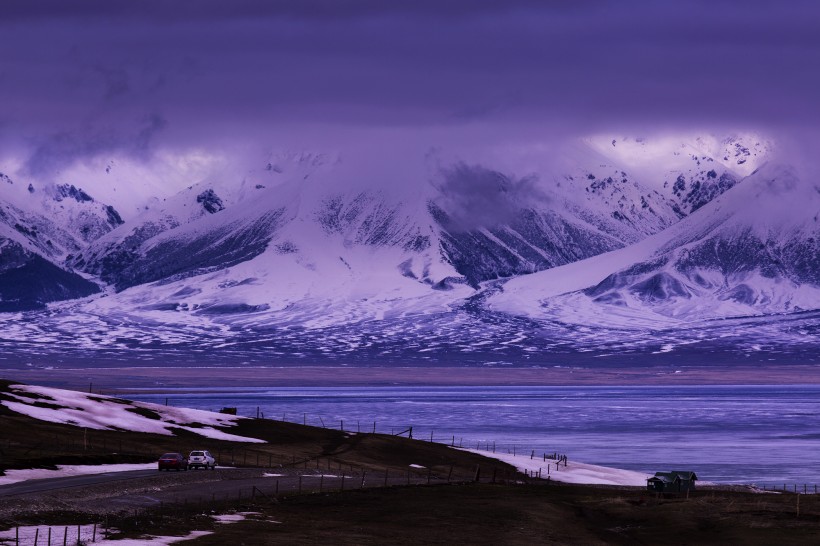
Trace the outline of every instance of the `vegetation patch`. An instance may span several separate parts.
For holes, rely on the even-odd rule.
[[[147,408],[141,407],[130,407],[125,410],[153,420],[161,420],[161,415],[155,411]]]
[[[63,409],[68,409],[64,406],[62,406],[55,404],[48,403],[46,402],[38,401],[31,404],[32,406],[41,408],[58,410]],[[80,408],[72,408],[74,409],[83,410]]]
[[[134,402],[126,399],[116,398],[103,398],[92,396],[87,396],[88,399],[96,402],[105,403],[115,403],[125,405],[130,405]]]
[[[25,398],[36,400],[42,400],[55,401],[55,399],[49,396],[38,393],[22,390],[15,389],[7,391],[15,396]]]

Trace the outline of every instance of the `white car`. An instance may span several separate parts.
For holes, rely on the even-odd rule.
[[[199,467],[206,469],[215,469],[216,463],[215,459],[206,449],[201,451],[192,451],[188,458],[188,467],[192,469]]]

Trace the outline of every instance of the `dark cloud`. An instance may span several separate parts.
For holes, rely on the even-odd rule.
[[[465,163],[458,163],[442,170],[440,180],[433,182],[439,194],[437,202],[449,216],[448,228],[460,231],[469,231],[481,228],[491,228],[498,225],[510,224],[520,216],[523,209],[532,207],[538,203],[545,203],[547,199],[544,193],[538,189],[536,177],[515,178],[479,165],[469,165]]]
[[[94,66],[94,71],[99,74],[105,84],[104,98],[108,100],[113,99],[127,94],[130,90],[129,79],[127,71],[120,67],[111,68],[101,65]]]
[[[130,128],[124,124],[114,127],[106,127],[86,126],[76,131],[67,131],[50,134],[32,144],[32,152],[25,164],[26,173],[38,177],[49,177],[75,162],[105,154],[124,153],[132,157],[146,159],[150,157],[155,136],[165,127],[166,121],[158,115],[150,115]]]
[[[733,126],[786,129],[820,126],[820,40],[820,3],[804,0],[781,3],[759,0],[744,2],[689,0],[674,2],[581,0],[445,1],[325,0],[279,1],[230,0],[114,2],[107,0],[7,0],[0,5],[0,31],[2,35],[0,103],[12,105],[6,119],[20,140],[42,142],[60,134],[78,135],[88,127],[112,128],[155,111],[170,123],[162,138],[169,145],[211,145],[214,140],[263,139],[301,126],[421,128],[473,125],[500,140],[538,129],[584,133],[588,131]],[[137,134],[134,130],[113,129],[116,134]]]

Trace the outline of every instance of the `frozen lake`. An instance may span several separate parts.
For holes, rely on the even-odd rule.
[[[343,420],[346,430],[372,431],[375,422],[378,433],[398,432],[412,426],[416,438],[429,439],[432,432],[435,441],[483,447],[494,442],[497,449],[542,453],[557,451],[579,461],[653,473],[660,470],[693,470],[704,481],[727,483],[754,483],[759,485],[808,484],[820,483],[820,385],[780,385],[776,386],[516,387],[359,387],[187,389],[164,394],[146,394],[136,390],[122,395],[130,399],[182,406],[210,410],[237,406],[240,415],[255,416],[258,408],[264,417],[338,428]]]

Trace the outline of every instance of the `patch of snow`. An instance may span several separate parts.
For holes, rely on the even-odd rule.
[[[541,473],[541,478],[546,479],[548,475],[551,480],[567,483],[578,484],[594,484],[632,486],[646,486],[646,481],[652,474],[571,461],[567,461],[567,466],[560,464],[556,465],[556,461],[550,460],[544,461],[540,458],[531,458],[526,455],[516,455],[500,453],[495,453],[473,449],[463,449],[490,458],[494,458],[514,466],[521,472]]]
[[[220,514],[211,516],[215,521],[216,523],[223,524],[231,524],[239,522],[244,520],[250,515],[261,515],[257,512],[238,512],[240,513],[228,514]]]
[[[102,473],[157,469],[157,463],[142,463],[138,464],[120,464],[98,465],[57,465],[57,470],[43,469],[14,469],[6,470],[4,476],[0,476],[0,486],[31,480],[66,477],[80,475],[102,474]]]
[[[175,429],[182,429],[204,437],[228,441],[260,443],[265,440],[228,434],[214,427],[233,427],[241,417],[200,410],[171,407],[148,403],[132,402],[108,396],[45,387],[25,385],[10,385],[8,395],[20,401],[2,400],[0,404],[15,412],[40,420],[102,430],[124,430],[169,435],[173,435]],[[159,419],[148,417],[144,414],[150,412]],[[25,395],[26,393],[40,396],[35,399]],[[32,405],[39,402],[41,406]]]

